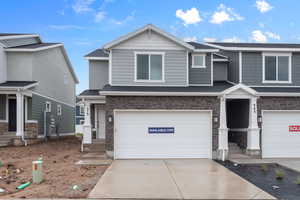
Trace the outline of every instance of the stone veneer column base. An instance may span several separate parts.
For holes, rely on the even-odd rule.
[[[8,122],[0,122],[0,135],[6,134],[8,131]]]
[[[25,125],[24,138],[27,139],[34,139],[38,137],[38,123],[36,122],[26,122]]]
[[[229,149],[218,149],[217,152],[217,160],[228,160],[229,155],[228,150]]]
[[[245,153],[250,156],[260,156],[261,152],[261,150],[259,149],[246,149]]]

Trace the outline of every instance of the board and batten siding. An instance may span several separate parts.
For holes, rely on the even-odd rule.
[[[206,84],[211,84],[211,54],[209,53],[207,53],[205,57],[205,61],[206,67],[204,68],[192,68],[192,54],[189,54],[189,84],[203,84],[208,85]]]
[[[137,49],[139,50],[123,49],[112,49],[112,61],[111,65],[112,69],[111,68],[112,74],[112,85],[143,85],[147,86],[148,85],[171,86],[183,86],[187,84],[187,54],[185,50],[150,50],[146,50]],[[164,68],[165,82],[135,82],[135,52],[165,52],[164,61]]]
[[[6,95],[2,94],[0,94],[0,120],[6,120]]]
[[[108,61],[92,60],[90,60],[89,63],[89,89],[102,89],[104,85],[108,84],[108,76],[109,78],[108,70],[109,66],[108,65]]]
[[[292,53],[292,60],[291,58],[292,64],[292,82],[291,84],[287,83],[263,83],[263,59],[262,52],[243,52],[242,55],[242,81],[244,84],[251,85],[261,85],[259,86],[265,85],[269,86],[274,85],[274,86],[279,85],[287,85],[300,86],[300,53]]]
[[[224,81],[228,80],[228,66],[227,62],[214,62],[213,70],[214,74],[213,77],[214,81]]]
[[[220,54],[227,56],[229,58],[228,69],[228,80],[235,83],[239,83],[239,52],[227,51],[220,50]]]
[[[75,131],[75,107],[72,107],[50,99],[37,95],[33,94],[32,97],[32,110],[31,114],[32,116],[32,120],[34,120],[38,121],[39,132],[40,136],[44,134],[44,113],[46,102],[51,102],[51,114],[50,114],[55,120],[56,124],[58,127],[58,131],[60,134],[67,133],[74,133]],[[62,109],[62,115],[60,116],[57,115],[57,105],[61,105]]]

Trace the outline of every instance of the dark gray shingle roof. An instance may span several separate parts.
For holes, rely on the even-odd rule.
[[[248,48],[246,47],[253,48],[300,48],[300,44],[278,43],[236,43],[218,42],[211,42],[208,44],[220,45],[218,46],[229,47],[243,47]]]
[[[37,83],[37,81],[7,81],[5,82],[0,84],[0,87],[25,87],[32,84]]]
[[[215,81],[213,86],[199,86],[179,87],[164,87],[156,86],[152,87],[148,86],[113,86],[107,85],[101,90],[104,91],[109,91],[138,92],[221,92],[233,86],[233,85],[227,82],[223,81],[217,81],[216,83]]]
[[[189,44],[193,46],[197,49],[218,49],[214,47],[213,47],[203,44],[195,42],[186,42]]]
[[[98,96],[99,95],[99,91],[101,90],[94,89],[92,90],[85,90],[78,95],[81,96]]]
[[[257,91],[257,92],[270,93],[300,93],[300,88],[294,87],[253,87],[251,88]]]
[[[107,57],[110,55],[102,49],[96,49],[95,51],[88,53],[90,54],[85,55],[85,57]]]
[[[60,44],[62,43],[35,43],[37,44],[32,44],[19,46],[7,48],[8,49],[34,49],[42,47],[46,47],[55,45]]]
[[[33,34],[29,34],[17,33],[0,33],[0,37],[3,36],[13,36],[26,35],[31,35]]]

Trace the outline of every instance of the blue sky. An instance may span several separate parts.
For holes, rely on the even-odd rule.
[[[185,40],[208,41],[249,42],[287,42],[300,43],[300,27],[297,21],[300,19],[299,0],[193,0],[90,0],[2,0],[0,10],[1,23],[0,32],[38,33],[45,42],[63,42],[80,81],[77,87],[77,94],[88,87],[88,63],[83,57],[84,55],[121,35],[128,33],[146,24],[151,23]]]

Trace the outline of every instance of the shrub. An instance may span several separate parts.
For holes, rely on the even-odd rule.
[[[284,174],[283,170],[279,169],[278,168],[275,172],[277,181],[278,180],[282,180],[283,179],[285,174]]]
[[[298,185],[300,185],[300,177],[297,177],[296,182],[294,182]]]
[[[263,172],[267,172],[268,171],[268,167],[267,164],[263,164],[261,165],[261,169]]]

